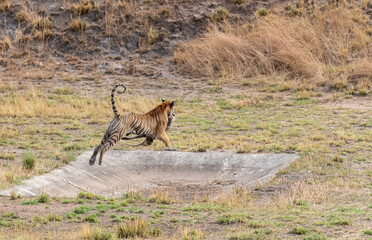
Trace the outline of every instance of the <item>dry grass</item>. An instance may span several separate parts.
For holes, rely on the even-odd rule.
[[[279,208],[290,204],[299,199],[302,199],[314,203],[319,203],[327,201],[329,198],[329,194],[331,190],[329,186],[321,183],[314,183],[310,184],[300,181],[292,185],[286,193],[278,194],[273,200],[274,204]]]
[[[159,37],[159,33],[158,30],[155,29],[151,27],[148,32],[147,35],[147,42],[152,45],[152,44],[156,43]]]
[[[83,32],[87,29],[88,25],[88,23],[87,22],[80,19],[80,17],[72,19],[69,25],[69,29],[75,32]]]
[[[116,231],[116,235],[120,238],[126,238],[145,237],[148,233],[148,224],[146,220],[140,219],[135,219],[130,221],[130,222],[126,224],[120,223],[117,227]]]
[[[112,235],[109,231],[96,227],[92,227],[91,225],[87,224],[85,224],[82,229],[80,235],[80,239],[95,240],[107,240],[112,239]]]
[[[12,47],[12,43],[9,37],[4,35],[2,38],[1,40],[0,38],[0,53],[3,52],[4,52],[11,48]]]
[[[251,191],[243,187],[237,187],[232,190],[226,193],[221,193],[216,200],[212,201],[217,204],[230,207],[243,206],[245,206],[251,199]]]
[[[226,20],[229,14],[229,12],[226,8],[222,7],[218,7],[211,15],[210,18],[215,21],[217,22],[221,21]]]
[[[187,227],[183,229],[182,234],[182,239],[185,240],[197,240],[204,239],[206,234],[199,229],[192,229],[188,227]]]
[[[99,9],[99,5],[96,2],[88,0],[83,0],[76,4],[77,3],[72,4],[71,9],[73,12],[80,16],[81,15],[86,14],[95,9]]]
[[[172,202],[172,201],[169,196],[169,192],[164,190],[157,189],[154,193],[150,195],[149,201],[152,202],[159,204],[171,204]]]
[[[258,17],[254,27],[227,25],[220,27],[214,27],[200,38],[183,44],[175,52],[174,56],[177,63],[184,70],[195,75],[218,76],[234,76],[271,75],[281,73],[289,73],[292,78],[301,78],[314,83],[322,83],[329,78],[336,77],[344,70],[343,66],[349,65],[350,58],[356,61],[367,58],[371,54],[368,50],[371,38],[367,31],[368,26],[367,19],[363,14],[361,8],[356,5],[340,5],[336,7],[332,6],[324,10],[314,10],[313,14],[305,17],[289,17],[282,14],[270,14],[265,17]],[[339,66],[338,71],[329,74],[326,69],[332,66]],[[369,66],[370,60],[365,60]]]
[[[11,3],[13,1],[9,0],[0,0],[0,11],[4,12],[10,9]]]
[[[114,2],[111,0],[106,0],[105,3],[105,35],[107,36],[111,36],[112,34],[113,28],[112,30],[114,23],[115,19],[114,12],[115,7],[114,6]]]

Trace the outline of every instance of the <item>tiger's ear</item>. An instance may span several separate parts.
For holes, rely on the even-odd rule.
[[[169,106],[172,108],[175,104],[175,101],[172,101]]]
[[[166,101],[166,99],[165,101],[162,97],[161,99],[162,103]]]

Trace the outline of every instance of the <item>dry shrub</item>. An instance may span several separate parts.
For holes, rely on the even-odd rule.
[[[152,44],[156,43],[157,39],[158,41],[159,36],[159,32],[155,29],[151,27],[148,32],[147,35],[147,42],[152,45]]]
[[[238,26],[229,24],[213,27],[199,39],[184,43],[175,51],[175,60],[180,67],[187,72],[197,75],[212,76],[249,76],[261,74],[268,75],[281,73],[285,72],[296,78],[306,78],[315,83],[322,81],[327,77],[325,71],[328,66],[341,66],[349,64],[350,60],[368,57],[372,52],[367,50],[372,40],[367,30],[368,26],[367,19],[363,14],[361,8],[356,5],[348,6],[340,4],[339,6],[329,6],[323,10],[314,10],[311,15],[307,15],[303,17],[291,17],[280,14],[270,14],[265,17],[258,17],[254,27]]]
[[[225,8],[223,7],[219,7],[211,14],[210,18],[213,20],[218,22],[227,19],[228,15],[229,15],[229,11]]]

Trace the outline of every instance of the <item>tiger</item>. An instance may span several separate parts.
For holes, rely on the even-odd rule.
[[[89,165],[94,165],[98,153],[100,153],[99,161],[99,165],[101,165],[104,154],[115,144],[122,139],[126,140],[135,138],[146,137],[145,143],[150,146],[154,140],[158,139],[164,143],[167,148],[171,147],[169,139],[166,133],[175,117],[175,101],[170,101],[162,100],[162,103],[145,114],[140,114],[130,113],[126,115],[120,115],[116,107],[114,99],[115,91],[119,86],[123,87],[123,91],[118,91],[119,95],[125,93],[126,89],[125,84],[116,84],[111,92],[111,100],[114,117],[105,133],[101,142],[95,149],[89,161]],[[138,136],[130,138],[125,138],[132,133]]]

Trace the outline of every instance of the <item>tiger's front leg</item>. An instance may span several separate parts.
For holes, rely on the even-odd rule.
[[[168,137],[165,132],[159,136],[158,135],[158,139],[162,141],[165,145],[166,146],[165,150],[170,151],[178,151],[178,149],[176,148],[171,148],[170,142]]]

